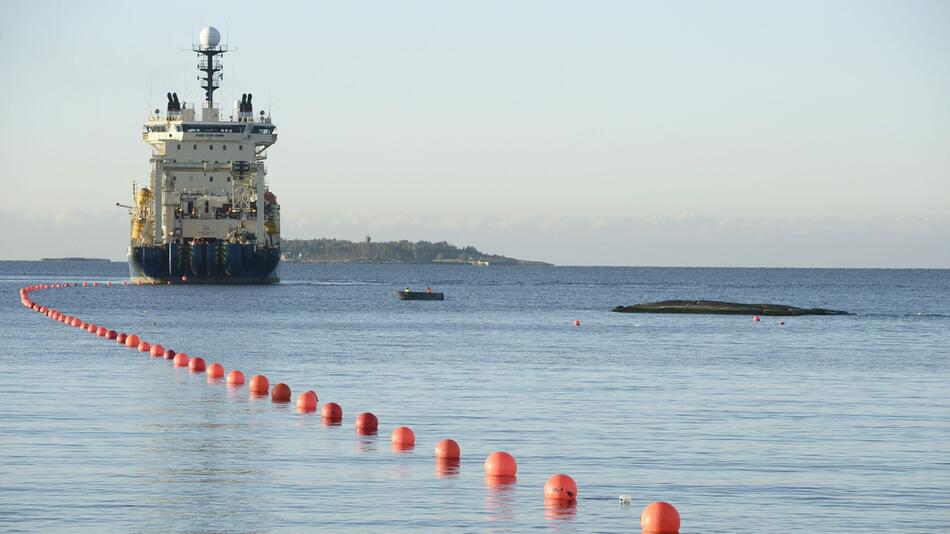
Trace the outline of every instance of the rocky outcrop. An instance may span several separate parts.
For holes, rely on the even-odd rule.
[[[817,308],[802,308],[781,304],[749,304],[715,301],[693,300],[670,300],[659,302],[638,304],[627,306],[617,306],[611,311],[625,313],[660,313],[683,314],[715,314],[738,315],[785,316],[824,315],[850,315],[845,311]]]

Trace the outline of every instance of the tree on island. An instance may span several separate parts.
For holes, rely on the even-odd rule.
[[[483,253],[471,246],[461,248],[451,245],[444,241],[434,243],[427,241],[412,242],[405,240],[389,242],[372,242],[370,236],[366,236],[365,242],[358,243],[350,241],[326,238],[305,240],[286,239],[282,240],[282,250],[286,261],[342,263],[350,262],[377,263],[474,263],[479,262],[498,265],[548,265],[542,262],[525,261],[498,255],[491,255]]]

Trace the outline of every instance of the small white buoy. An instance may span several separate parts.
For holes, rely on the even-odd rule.
[[[627,505],[631,504],[633,498],[629,495],[620,495],[619,497],[619,501],[620,505]]]

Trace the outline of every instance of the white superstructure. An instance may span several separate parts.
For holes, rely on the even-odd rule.
[[[227,51],[226,45],[221,45],[219,31],[209,26],[201,31],[199,43],[192,48],[200,58],[198,66],[205,93],[199,116],[193,105],[179,101],[177,93],[168,93],[165,114],[158,109],[150,114],[144,126],[143,138],[153,149],[149,187],[138,189],[132,215],[130,254],[135,247],[152,247],[173,244],[218,243],[252,245],[255,249],[280,248],[280,215],[276,197],[268,191],[265,166],[266,150],[278,140],[271,117],[262,110],[255,117],[252,93],[245,94],[227,117],[215,105],[213,95],[221,80],[221,55]]]

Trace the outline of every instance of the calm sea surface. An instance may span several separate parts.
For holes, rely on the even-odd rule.
[[[666,500],[678,506],[686,532],[950,532],[950,270],[841,270],[284,265],[281,285],[264,287],[181,286],[68,288],[33,293],[34,300],[75,316],[252,374],[260,374],[343,405],[343,426],[325,427],[319,417],[236,390],[33,313],[20,306],[17,289],[29,283],[124,280],[126,264],[97,262],[0,262],[0,531],[455,531],[638,532],[640,511],[652,500]],[[755,324],[749,317],[633,315],[608,312],[615,305],[672,298],[714,299],[828,307],[856,312],[837,317],[769,318]],[[508,450],[518,459],[518,482],[508,486],[486,486],[481,463],[492,450]],[[546,477],[563,471],[578,480],[580,498],[575,508],[547,508],[542,497]],[[463,458],[457,470],[438,470],[433,459],[434,443],[448,436],[460,442]],[[445,291],[445,302],[400,302],[391,293],[408,285]],[[400,424],[414,428],[418,444],[411,452],[392,452],[388,434]],[[380,418],[379,436],[356,436],[353,417],[370,410]],[[620,494],[632,495],[633,505],[618,505]]]

